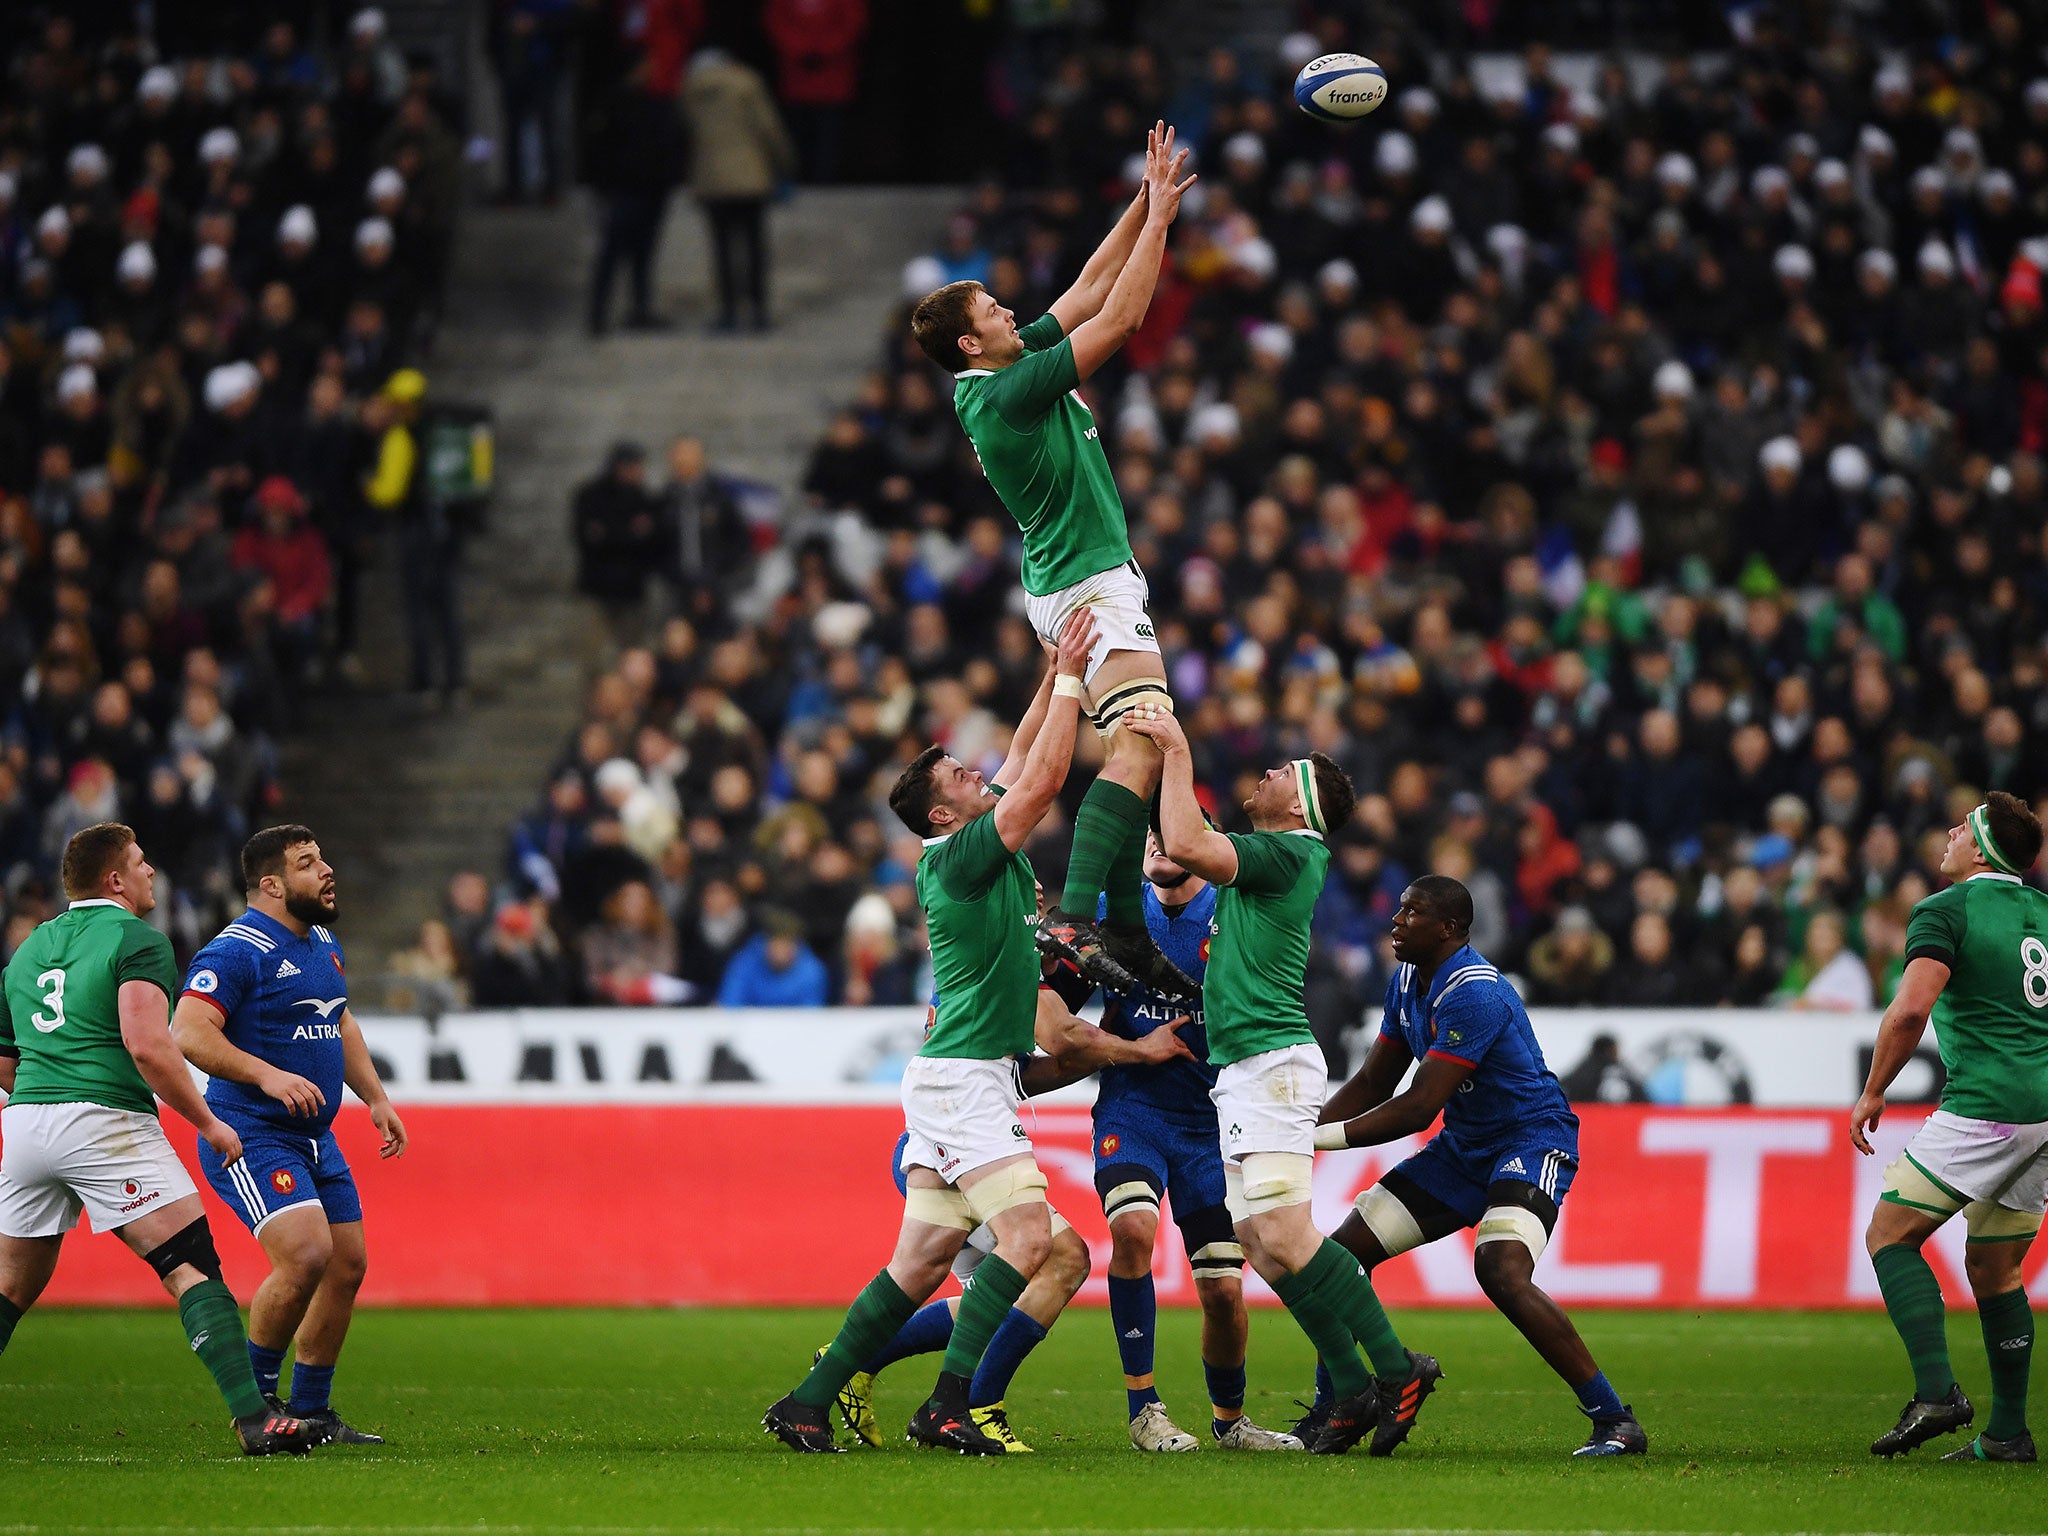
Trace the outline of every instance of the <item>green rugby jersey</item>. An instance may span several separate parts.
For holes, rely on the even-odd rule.
[[[119,988],[129,980],[149,981],[163,990],[168,1001],[176,998],[179,978],[170,940],[117,903],[101,898],[73,903],[67,911],[36,927],[9,961],[0,984],[0,1049],[20,1057],[13,1103],[86,1103],[154,1115],[155,1098],[122,1041],[118,1007]]]
[[[1303,830],[1229,835],[1238,855],[1238,875],[1217,897],[1214,938],[1203,988],[1210,1061],[1218,1067],[1284,1047],[1313,1042],[1303,999],[1311,939],[1311,922],[1331,856],[1320,835]]]
[[[1034,936],[1037,919],[1034,871],[1027,856],[1004,845],[990,811],[947,836],[926,839],[916,874],[916,893],[927,918],[934,993],[920,1056],[990,1061],[1032,1050],[1040,966]]]
[[[1949,967],[1952,974],[1931,1015],[1946,1076],[1941,1106],[1952,1113],[1980,1120],[2024,1124],[2048,1122],[2048,897],[2013,878],[1993,872],[1980,874],[1927,897],[1915,906],[1907,929],[1906,960],[1927,956]]]
[[[992,487],[1019,524],[1023,537],[1022,581],[1028,595],[1045,596],[1133,560],[1124,511],[1091,411],[1080,399],[1071,341],[1062,337],[1058,319],[1050,313],[1018,330],[1027,354],[1003,370],[971,369],[956,375],[955,409]]]

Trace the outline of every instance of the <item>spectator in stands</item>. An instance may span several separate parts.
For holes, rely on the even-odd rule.
[[[332,568],[327,540],[306,522],[306,501],[289,478],[274,474],[260,483],[252,500],[257,520],[235,535],[232,558],[235,568],[261,576],[273,588],[273,632],[280,646],[276,664],[288,683],[299,684],[320,651],[322,627],[332,595]]]
[[[630,305],[625,323],[631,330],[654,331],[669,329],[670,322],[654,309],[653,270],[670,194],[683,175],[681,124],[675,102],[652,87],[647,59],[638,59],[619,88],[607,96],[590,140],[588,178],[602,199],[602,222],[598,250],[592,270],[587,326],[592,337],[605,335],[610,325],[612,289],[621,265],[628,274]]]
[[[636,443],[620,442],[611,449],[602,473],[577,489],[572,506],[572,528],[578,555],[577,590],[599,602],[616,638],[622,643],[638,640],[644,634],[647,585],[652,573],[658,568],[661,545],[661,503],[646,485],[646,451]]]
[[[804,923],[792,913],[779,910],[768,913],[762,928],[727,964],[716,999],[721,1007],[822,1007],[829,999],[830,976],[825,965],[803,940]]]
[[[673,927],[645,880],[629,880],[615,888],[603,902],[602,921],[586,930],[581,937],[584,984],[592,1001],[624,1005],[675,1004],[688,1000],[694,989],[675,975],[677,954]]]
[[[415,946],[395,954],[390,963],[391,974],[400,982],[398,1005],[415,1009],[432,1019],[443,1013],[467,1008],[470,1004],[470,989],[462,956],[449,925],[440,919],[424,919]]]
[[[498,81],[502,130],[503,200],[516,203],[535,195],[551,204],[559,195],[563,169],[558,125],[567,51],[575,6],[568,0],[496,0],[488,9],[488,50]]]
[[[668,453],[669,480],[661,495],[662,574],[674,590],[675,609],[696,625],[709,625],[727,606],[730,589],[751,555],[749,533],[730,488],[710,469],[703,442],[689,434],[674,439]]]
[[[1573,1006],[1601,1001],[1606,991],[1606,979],[1615,962],[1613,941],[1596,927],[1590,914],[1582,907],[1569,907],[1560,913],[1550,931],[1537,939],[1529,950],[1528,965],[1531,981],[1531,1001],[1543,1004]]]
[[[868,26],[867,0],[768,0],[761,19],[777,57],[777,91],[788,114],[803,176],[811,182],[829,183],[838,180],[847,111],[855,99],[859,78],[862,41]]]
[[[716,330],[733,332],[744,322],[756,331],[769,328],[766,207],[776,188],[795,172],[795,153],[768,89],[755,71],[719,48],[704,48],[693,58],[681,96],[691,149],[690,185],[708,220],[719,300]]]
[[[1861,958],[1846,946],[1846,925],[1840,913],[1830,908],[1815,912],[1808,921],[1803,953],[1785,974],[1779,993],[1792,1008],[1840,1012],[1866,1011],[1874,1007],[1874,994],[1869,971]]]
[[[1560,1077],[1560,1082],[1568,1099],[1575,1103],[1638,1103],[1647,1101],[1647,1092],[1639,1077],[1623,1062],[1616,1036],[1606,1033],[1595,1034],[1584,1058]]]
[[[485,1008],[558,1006],[570,1000],[560,949],[544,921],[537,919],[534,903],[508,903],[501,907],[477,946],[471,965],[472,991],[475,1006]]]

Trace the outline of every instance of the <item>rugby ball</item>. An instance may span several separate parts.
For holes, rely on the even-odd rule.
[[[1319,56],[1301,69],[1294,83],[1294,97],[1302,112],[1324,121],[1344,121],[1358,119],[1377,109],[1386,99],[1389,87],[1383,71],[1373,60],[1354,53],[1340,52]]]

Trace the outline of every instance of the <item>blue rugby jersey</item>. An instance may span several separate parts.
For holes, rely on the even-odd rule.
[[[1555,1075],[1547,1067],[1520,997],[1498,971],[1468,944],[1439,965],[1424,995],[1416,994],[1416,968],[1411,964],[1398,965],[1389,983],[1380,1033],[1401,1042],[1418,1061],[1430,1055],[1455,1061],[1471,1069],[1470,1075],[1444,1108],[1443,1134],[1458,1150],[1471,1156],[1528,1139],[1532,1132],[1553,1131],[1575,1133],[1578,1123]]]
[[[283,924],[251,908],[195,954],[181,997],[197,998],[220,1012],[229,1043],[261,1060],[314,1082],[325,1098],[325,1107],[312,1117],[295,1116],[256,1087],[219,1078],[209,1080],[206,1097],[213,1110],[234,1125],[253,1121],[297,1135],[317,1137],[330,1126],[341,1102],[344,1080],[341,1016],[348,1002],[343,952],[330,930],[315,924],[303,939]]]
[[[1208,1045],[1201,1009],[1142,987],[1134,993],[1106,995],[1101,1024],[1106,1031],[1134,1040],[1179,1017],[1192,1015],[1192,1022],[1179,1033],[1198,1059],[1192,1062],[1178,1060],[1163,1066],[1105,1067],[1100,1074],[1096,1109],[1135,1107],[1183,1119],[1195,1117],[1213,1121],[1215,1110],[1209,1096],[1219,1071],[1208,1063]],[[1183,973],[1199,984],[1205,977],[1218,892],[1208,884],[1186,904],[1171,909],[1164,906],[1149,881],[1141,888],[1147,926],[1160,949]]]

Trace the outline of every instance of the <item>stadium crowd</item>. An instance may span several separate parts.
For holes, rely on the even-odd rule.
[[[430,63],[400,56],[377,9],[355,12],[334,49],[317,51],[284,20],[261,25],[240,50],[181,52],[132,31],[85,31],[59,8],[10,18],[0,102],[0,855],[7,953],[63,900],[55,865],[70,833],[104,818],[129,821],[158,870],[158,920],[186,954],[242,905],[236,850],[276,799],[276,750],[306,689],[352,669],[356,576],[382,531],[416,518],[419,454],[409,431],[425,382],[413,367],[435,326],[460,177],[455,114]]]
[[[601,679],[539,808],[512,833],[510,880],[558,908],[560,996],[862,1003],[917,999],[916,848],[879,803],[899,764],[929,739],[992,768],[1041,664],[1017,589],[1015,528],[978,473],[939,379],[910,343],[907,303],[945,280],[979,278],[1024,318],[1040,314],[1129,195],[1145,126],[1166,116],[1201,160],[1144,330],[1083,391],[1101,424],[1204,790],[1227,820],[1255,770],[1315,746],[1346,764],[1363,796],[1324,897],[1311,1013],[1331,1043],[1383,990],[1385,923],[1408,876],[1431,869],[1463,878],[1480,905],[1475,942],[1545,1003],[1867,1006],[1898,974],[1906,912],[1934,884],[1943,830],[1986,788],[2039,791],[2048,700],[2043,273],[2048,257],[2048,42],[2019,10],[1993,6],[1943,46],[1876,55],[1847,27],[1803,37],[1760,7],[1722,55],[1645,72],[1602,59],[1575,85],[1540,45],[1497,72],[1468,67],[1407,29],[1365,36],[1330,11],[1267,60],[1216,52],[1198,78],[1175,80],[1148,50],[1064,54],[1020,102],[1002,160],[907,274],[878,368],[816,446],[795,515],[764,531],[751,587],[721,562],[737,526],[715,475],[678,473],[663,493],[625,449],[586,494],[619,533],[617,606],[667,570],[667,615]],[[1292,108],[1284,86],[1313,54],[1348,45],[1373,54],[1396,84],[1390,104],[1355,128],[1317,124]],[[1048,883],[1061,872],[1061,831],[1048,825],[1030,851]]]

